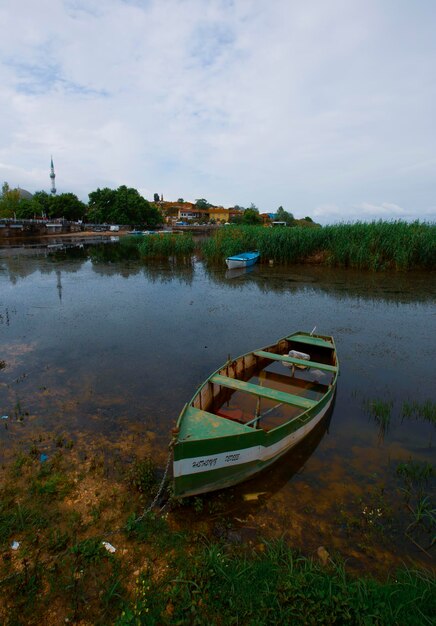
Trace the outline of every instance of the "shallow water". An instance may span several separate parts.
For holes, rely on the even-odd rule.
[[[436,402],[435,370],[436,302],[436,275],[428,273],[377,274],[303,266],[282,268],[258,265],[248,272],[227,272],[224,267],[207,268],[201,261],[147,263],[124,258],[118,243],[111,243],[48,251],[45,247],[0,250],[0,388],[0,414],[8,417],[0,422],[0,457],[6,461],[15,450],[39,439],[49,454],[57,436],[64,436],[83,448],[98,440],[108,455],[123,452],[119,442],[127,441],[140,452],[142,440],[153,441],[153,454],[160,466],[164,466],[170,429],[199,384],[228,358],[268,344],[296,330],[312,330],[335,338],[341,370],[335,405],[330,419],[304,445],[257,478],[237,488],[209,496],[195,510],[175,512],[176,522],[182,525],[186,519],[201,530],[231,520],[234,539],[285,535],[293,544],[310,554],[323,544],[330,553],[338,552],[355,567],[388,568],[405,560],[432,565],[426,529],[413,527],[408,538],[404,532],[413,519],[404,494],[405,482],[396,472],[399,463],[411,460],[422,463],[435,463],[435,426],[426,420],[402,418],[404,402]],[[391,404],[389,425],[383,429],[368,407],[373,400]],[[425,494],[432,496],[434,483],[426,482]]]

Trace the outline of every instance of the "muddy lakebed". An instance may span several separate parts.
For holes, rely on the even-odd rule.
[[[33,448],[50,459],[60,444],[71,451],[71,462],[79,466],[91,457],[100,459],[109,480],[114,467],[127,469],[133,458],[151,457],[163,473],[167,458],[171,428],[200,383],[229,358],[266,345],[299,329],[334,336],[341,370],[332,414],[303,444],[257,477],[237,487],[190,500],[186,505],[168,509],[176,524],[236,542],[256,542],[258,537],[281,538],[310,556],[322,546],[330,553],[341,557],[356,571],[386,572],[403,563],[433,568],[435,460],[435,412],[436,282],[434,273],[374,273],[306,266],[279,267],[260,264],[248,271],[227,272],[224,266],[209,267],[199,259],[144,262],[127,256],[118,242],[97,243],[0,249],[0,454],[3,472],[16,454]]]

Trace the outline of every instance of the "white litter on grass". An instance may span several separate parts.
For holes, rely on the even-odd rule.
[[[20,542],[14,541],[13,541],[11,545],[11,549],[14,550],[18,550],[19,546],[20,546]]]
[[[113,553],[117,550],[116,549],[113,545],[108,542],[103,541],[102,544],[108,552]]]
[[[2,415],[1,418],[2,419],[6,420],[6,418],[7,420],[9,416],[7,415]]]

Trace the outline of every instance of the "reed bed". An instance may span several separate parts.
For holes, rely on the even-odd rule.
[[[181,257],[190,256],[194,250],[194,241],[192,235],[188,233],[182,234],[159,234],[145,235],[141,238],[135,237],[128,238],[131,240],[138,240],[136,243],[141,257],[145,258],[174,257]],[[127,242],[127,245],[132,245],[132,242]]]
[[[378,221],[370,223],[341,224],[319,228],[265,228],[261,226],[229,227],[220,229],[213,237],[203,243],[201,251],[208,261],[218,262],[233,254],[256,249],[260,252],[262,259],[282,263],[296,263],[315,262],[335,266],[378,271],[392,269],[400,270],[421,269],[436,270],[436,224],[421,222],[406,223],[401,221],[389,222]]]

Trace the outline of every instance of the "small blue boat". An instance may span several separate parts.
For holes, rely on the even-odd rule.
[[[226,259],[226,263],[229,269],[240,268],[248,267],[254,265],[258,260],[261,254],[257,251],[250,251],[231,256]]]

